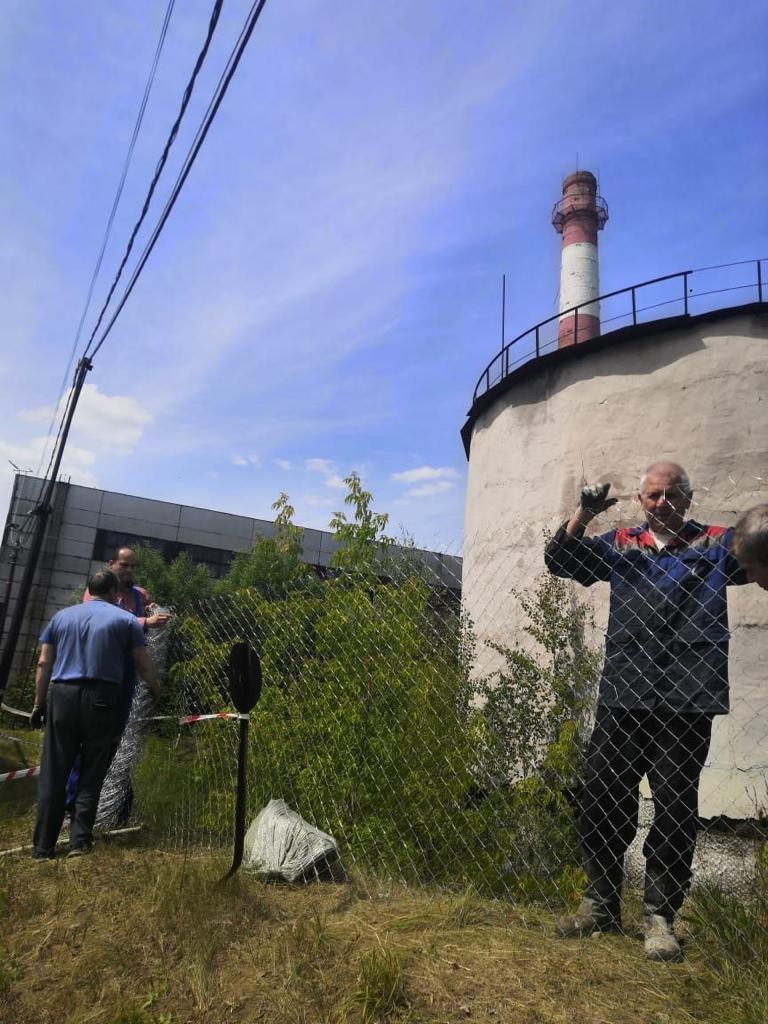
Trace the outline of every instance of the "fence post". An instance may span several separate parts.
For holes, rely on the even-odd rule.
[[[578,343],[578,307],[576,307],[574,314],[574,338],[573,343],[574,345]]]
[[[535,328],[535,353],[537,359],[540,354],[539,328],[538,324]]]
[[[636,312],[637,314],[636,305],[636,290],[634,286],[631,288],[632,304],[633,325],[637,325],[637,319]]]
[[[688,302],[688,279],[689,273],[684,271],[683,275],[684,287],[684,314],[688,315],[689,311]]]
[[[758,293],[758,301],[761,302],[763,301],[762,288],[762,279],[761,264],[761,260],[757,259],[757,271]]]
[[[247,785],[247,749],[249,714],[259,699],[262,681],[260,664],[258,656],[246,642],[236,642],[231,648],[228,665],[228,674],[230,694],[232,702],[239,713],[239,736],[238,773],[236,797],[233,862],[223,881],[231,877],[238,869],[242,861],[244,849],[246,801]]]

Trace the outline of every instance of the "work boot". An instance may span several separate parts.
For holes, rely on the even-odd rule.
[[[561,937],[586,937],[596,932],[615,932],[621,930],[619,911],[611,908],[588,897],[584,897],[574,914],[559,917],[556,922],[556,933]]]
[[[646,916],[645,923],[645,939],[644,943],[645,955],[648,960],[659,962],[670,962],[682,960],[682,953],[680,945],[667,918],[658,914]]]
[[[82,844],[70,848],[67,854],[67,858],[75,858],[84,856],[90,854],[93,848],[92,844]]]

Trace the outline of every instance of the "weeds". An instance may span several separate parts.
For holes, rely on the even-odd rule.
[[[337,886],[265,886],[246,876],[219,885],[225,867],[220,858],[180,857],[145,846],[132,850],[100,845],[86,861],[48,865],[11,857],[0,870],[0,891],[7,891],[11,911],[0,920],[0,1020],[22,1024],[208,1024],[220,1020],[277,1024],[454,1024],[470,1015],[475,1024],[591,1024],[598,1019],[620,1024],[669,1021],[702,1024],[736,1024],[718,993],[725,985],[694,952],[687,963],[670,970],[644,963],[641,944],[621,937],[582,944],[553,941],[548,916],[539,910],[486,901],[471,887],[458,897],[397,886],[385,898],[367,899],[361,887],[350,887],[348,900]],[[727,1002],[731,1004],[739,982],[728,978]]]
[[[406,994],[403,956],[390,949],[382,948],[372,950],[362,956],[360,963],[357,989],[353,994],[351,1002],[359,1007],[361,1024],[371,1024],[385,1019],[398,1009],[406,1008],[408,1004]]]
[[[450,905],[441,924],[446,928],[457,928],[461,929],[486,922],[490,915],[488,903],[482,900],[474,887],[470,884],[462,895],[451,900]]]
[[[694,931],[697,947],[704,960],[708,972],[730,997],[721,1024],[764,1024],[768,1019],[768,860],[765,847],[758,857],[756,884],[752,899],[745,901],[727,895],[714,886],[699,887],[696,891],[687,917]]]

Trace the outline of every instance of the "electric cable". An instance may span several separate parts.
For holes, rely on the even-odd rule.
[[[224,0],[215,0],[205,40],[196,60],[191,76],[185,88],[178,114],[172,126],[154,173],[138,219],[132,231],[119,267],[98,316],[85,350],[86,355],[98,331],[129,258],[137,235],[147,215],[158,181],[167,162],[169,153],[175,141],[184,116],[192,96],[197,78],[207,56],[219,18]]]
[[[175,4],[175,0],[169,0],[164,17],[159,37],[125,159],[100,249],[90,282],[85,302],[54,407],[45,442],[35,476],[39,476],[45,457],[45,453],[52,434],[58,411],[81,337],[82,331],[111,232],[144,116],[156,75],[157,69]],[[52,464],[52,458],[46,471],[46,478]]]
[[[100,349],[111,331],[131,293],[158,239],[189,174],[226,93],[267,0],[255,0],[218,84],[202,122],[193,141],[173,189],[158,221],[132,274],[125,291],[109,321],[104,329],[98,342],[92,350],[86,347],[85,355],[93,359]]]
[[[95,337],[95,329],[77,365],[74,385],[70,394],[47,477],[43,500],[39,505],[39,515],[26,562],[12,618],[0,659],[0,697],[5,690],[11,670],[13,655],[20,632],[44,535],[46,522],[51,511],[50,496],[60,465],[73,417],[86,375],[92,368],[92,357],[99,351],[126,302],[148,259],[181,191],[214,120],[267,0],[256,0],[249,13],[211,101],[161,216],[147,244],[118,306],[90,356],[88,352]],[[216,7],[220,8],[222,0],[217,0]]]

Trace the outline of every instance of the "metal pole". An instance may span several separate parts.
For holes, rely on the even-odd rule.
[[[9,562],[9,572],[8,579],[6,583],[5,596],[0,613],[0,640],[2,637],[3,631],[7,615],[8,605],[9,605],[18,562],[18,546],[14,546]]]
[[[689,311],[688,302],[688,272],[684,272],[683,276],[684,284],[684,314],[688,315]]]
[[[757,271],[758,293],[758,301],[761,302],[763,301],[762,288],[762,282],[761,261],[757,259]]]
[[[236,798],[234,844],[232,864],[224,879],[232,877],[239,868],[242,862],[244,850],[247,777],[247,748],[249,717],[247,713],[240,718],[237,785]]]
[[[506,284],[506,275],[503,273],[502,286],[502,349],[504,348],[505,342],[505,306]]]
[[[49,517],[52,510],[52,497],[72,421],[87,373],[92,369],[92,362],[86,357],[82,357],[77,367],[70,401],[63,425],[54,462],[40,502],[33,513],[37,519],[30,543],[26,564],[19,586],[19,591],[0,660],[0,701],[7,687],[13,659],[18,641]]]
[[[632,287],[631,291],[632,297],[632,305],[633,321],[633,325],[637,325],[637,321],[636,312],[637,314],[636,305],[636,294],[635,287]]]

